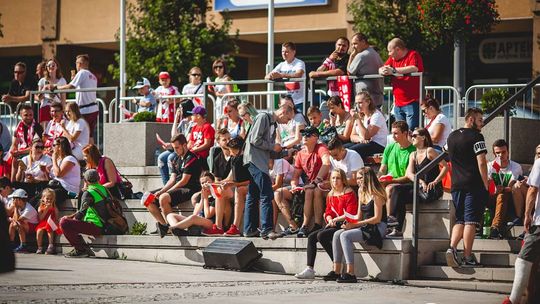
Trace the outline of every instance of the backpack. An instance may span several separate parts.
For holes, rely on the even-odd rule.
[[[302,190],[300,191],[296,191],[292,193],[291,214],[292,217],[295,222],[300,226],[302,225],[304,213],[305,192],[306,191]]]
[[[123,210],[118,200],[113,197],[107,189],[108,197],[102,193],[98,189],[94,189],[103,199],[103,203],[105,204],[109,217],[107,220],[102,220],[104,224],[103,229],[105,235],[122,235],[127,233],[129,229],[129,226],[125,217],[123,214]]]

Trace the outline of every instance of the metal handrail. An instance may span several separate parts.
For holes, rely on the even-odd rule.
[[[439,164],[448,154],[446,151],[444,151],[438,155],[438,156],[417,172],[415,174],[413,184],[413,219],[412,224],[413,228],[412,235],[412,244],[414,252],[411,257],[411,277],[414,278],[417,270],[418,248],[418,211],[417,211],[419,187],[419,176],[429,171]]]

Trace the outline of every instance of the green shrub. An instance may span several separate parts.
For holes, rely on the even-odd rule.
[[[491,113],[499,107],[503,103],[509,98],[509,92],[505,89],[493,89],[483,94],[481,100],[481,104],[482,110],[486,113]],[[515,106],[511,106],[509,109],[510,111],[510,115],[513,115]]]
[[[132,235],[145,235],[147,232],[147,223],[145,223],[135,222],[132,227],[130,233]]]
[[[156,113],[148,111],[144,111],[146,112],[141,112],[136,114],[134,117],[134,121],[137,122],[155,122],[156,120]]]

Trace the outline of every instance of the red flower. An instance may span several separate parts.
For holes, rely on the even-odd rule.
[[[473,0],[467,0],[467,4],[470,5],[474,4],[473,3]]]
[[[454,4],[456,0],[450,0],[450,3]]]
[[[467,24],[467,25],[471,23],[471,20],[469,19],[471,19],[470,15],[466,15],[465,18],[465,24]]]

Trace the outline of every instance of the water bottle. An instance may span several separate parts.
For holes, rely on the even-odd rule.
[[[483,217],[483,231],[482,235],[484,239],[485,239],[489,238],[491,231],[491,226],[492,220],[491,213],[489,209],[490,208],[485,208],[485,211]]]
[[[159,157],[161,153],[159,148],[156,148],[154,155],[155,165],[158,166],[159,164]]]

